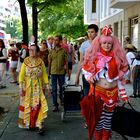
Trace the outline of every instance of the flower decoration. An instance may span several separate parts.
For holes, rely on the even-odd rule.
[[[108,25],[104,27],[101,32],[103,34],[101,35],[110,36],[111,35],[113,31],[112,30],[111,25]]]

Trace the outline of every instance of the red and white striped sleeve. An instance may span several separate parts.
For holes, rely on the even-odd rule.
[[[120,80],[118,80],[118,84],[119,94],[122,100],[123,101],[127,101],[128,99],[128,97],[124,86]]]

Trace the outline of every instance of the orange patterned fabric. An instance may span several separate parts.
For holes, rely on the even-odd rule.
[[[101,96],[99,97],[103,100],[104,104],[103,103],[104,108],[108,111],[112,111],[116,106],[116,104],[118,101],[118,88],[117,87],[113,88],[105,89],[101,87],[96,85],[95,92],[95,96]]]

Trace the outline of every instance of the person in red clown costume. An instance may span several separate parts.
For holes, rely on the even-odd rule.
[[[82,69],[84,73],[84,75],[86,79],[90,84],[90,89],[88,95],[89,96],[84,97],[80,104],[81,104],[81,109],[82,113],[86,120],[88,127],[89,139],[92,140],[94,134],[96,140],[109,140],[111,132],[111,121],[113,113],[114,108],[118,105],[118,101],[119,97],[120,96],[123,101],[127,103],[128,101],[128,97],[125,90],[124,85],[123,79],[126,74],[127,76],[128,70],[128,63],[123,50],[121,46],[117,37],[110,35],[112,34],[112,30],[111,26],[105,26],[102,31],[102,35],[96,37],[91,46],[87,51],[85,56],[85,60],[84,60]]]

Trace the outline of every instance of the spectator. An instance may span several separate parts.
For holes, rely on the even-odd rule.
[[[134,98],[139,97],[140,99],[140,51],[138,51],[134,60],[132,64],[132,72],[133,86],[133,95],[129,96]]]
[[[63,87],[65,80],[65,70],[64,65],[66,65],[66,70],[68,75],[68,57],[66,51],[61,47],[62,41],[62,37],[61,35],[57,35],[56,37],[55,35],[54,42],[54,47],[55,45],[54,49],[49,52],[49,58],[48,56],[49,64],[49,74],[51,74],[52,89],[53,105],[54,106],[52,111],[54,112],[58,111],[58,107],[59,105],[57,101],[57,79],[58,81],[60,93],[59,96],[61,104],[63,104],[62,91],[63,93]]]
[[[1,38],[0,41],[0,88],[6,88],[6,69],[7,55],[7,48],[6,50],[4,42]]]
[[[51,37],[50,34],[47,39],[47,45],[49,50],[53,49],[54,48],[54,44],[52,43],[54,43],[54,39],[52,35]]]
[[[131,83],[131,79],[132,67],[132,63],[134,58],[135,58],[133,45],[131,44],[127,44],[125,48],[124,49],[126,54],[127,62],[128,60],[129,71],[128,76],[125,82],[127,84]]]
[[[75,52],[73,44],[70,44],[69,47],[69,53],[68,66],[68,73],[69,71],[68,80],[70,80],[71,79],[72,67],[75,62],[75,58],[74,60],[75,56]]]
[[[19,54],[18,49],[19,48],[16,48],[14,43],[10,43],[11,48],[8,50],[8,55],[11,59],[10,64],[10,69],[13,80],[9,83],[17,83],[17,76],[16,72],[18,61]]]
[[[65,36],[63,39],[62,47],[62,49],[63,47],[69,56],[69,47],[67,42],[67,38]]]
[[[133,49],[133,51],[137,51],[137,48],[131,44],[131,39],[130,38],[129,36],[125,36],[124,41],[124,48],[127,47],[128,44],[130,44],[132,45]]]
[[[81,70],[81,66],[84,60],[84,56],[87,50],[91,45],[92,42],[96,36],[97,36],[98,32],[99,29],[97,25],[93,24],[92,24],[88,26],[87,32],[88,36],[87,40],[82,43],[79,49],[80,55],[80,61],[78,66],[78,70],[77,70],[75,82],[77,86],[79,83],[79,78]],[[82,73],[82,77],[83,85],[84,95],[88,95],[87,94],[89,90],[89,84],[85,79],[83,74]]]
[[[76,63],[78,63],[78,45],[76,44],[75,43],[74,48],[75,53],[74,55],[75,57],[74,56],[75,62]]]
[[[131,44],[131,40],[129,36],[125,36],[124,39],[124,48],[127,44]]]
[[[68,56],[69,59],[69,53],[70,49],[69,51],[69,46],[67,42],[67,38],[65,37],[63,37],[62,43],[61,47],[65,50]],[[69,78],[67,74],[65,77],[65,84],[68,84],[69,80]],[[64,62],[65,65],[64,66],[66,72],[66,62]]]
[[[48,58],[49,52],[46,40],[42,40],[41,43],[40,51],[39,52],[39,56],[44,62],[46,69],[47,74],[48,72]]]
[[[19,43],[16,44],[17,48],[19,48],[19,56],[17,68],[17,72],[20,72],[20,69],[23,62],[26,57],[30,55],[29,54],[28,45],[27,44],[22,42],[22,43],[19,44]],[[20,45],[20,49],[18,46],[18,45]]]

